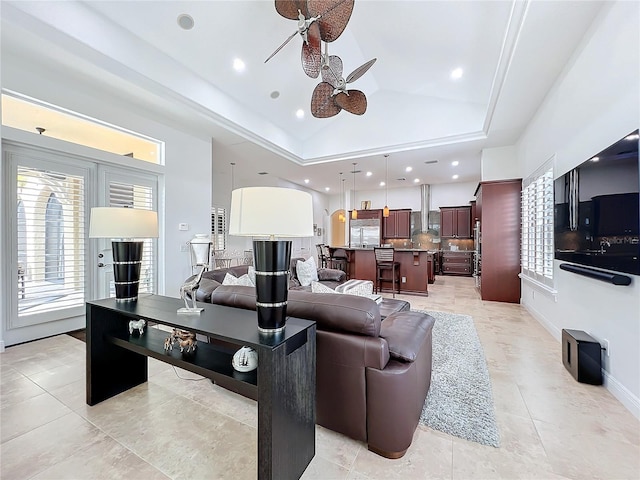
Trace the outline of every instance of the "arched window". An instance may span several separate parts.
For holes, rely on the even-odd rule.
[[[62,205],[53,192],[49,197],[46,208],[45,217],[45,280],[51,282],[62,283],[64,279],[64,241],[63,218],[63,210]]]

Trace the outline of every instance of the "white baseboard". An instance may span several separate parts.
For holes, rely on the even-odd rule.
[[[634,416],[640,420],[640,399],[632,394],[629,390],[616,380],[616,379],[603,369],[602,371],[604,383],[603,384],[611,394],[623,404]]]
[[[550,322],[538,311],[530,304],[521,301],[521,305],[557,340],[561,342],[562,334],[561,329],[558,328]]]
[[[603,368],[603,386],[633,414],[636,418],[640,419],[640,399],[634,395],[625,387],[606,371]],[[562,331],[550,322],[530,304],[521,302],[521,305],[549,332],[556,340],[561,341],[562,335]]]

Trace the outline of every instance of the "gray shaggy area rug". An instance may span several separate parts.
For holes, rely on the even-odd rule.
[[[419,422],[434,429],[468,440],[499,448],[500,438],[495,416],[491,385],[485,358],[472,318],[467,315],[453,314],[441,312],[425,312],[436,319],[433,329],[433,360],[431,384]]]

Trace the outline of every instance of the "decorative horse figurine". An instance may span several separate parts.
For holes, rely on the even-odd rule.
[[[180,288],[180,295],[185,303],[185,307],[178,309],[177,313],[198,313],[203,311],[204,309],[196,306],[196,297],[195,293],[199,287],[203,275],[208,266],[204,265],[198,275],[191,280],[184,283]],[[189,305],[188,300],[190,298],[192,302],[192,306]]]
[[[144,328],[146,324],[145,320],[144,319],[141,319],[137,320],[133,320],[129,322],[129,328],[130,334],[133,334],[133,332],[136,328],[141,336],[144,332]]]

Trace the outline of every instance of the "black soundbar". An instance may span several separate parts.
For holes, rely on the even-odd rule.
[[[565,263],[560,264],[560,269],[609,283],[616,285],[626,286],[631,284],[631,277],[624,275],[612,273],[592,268]]]

